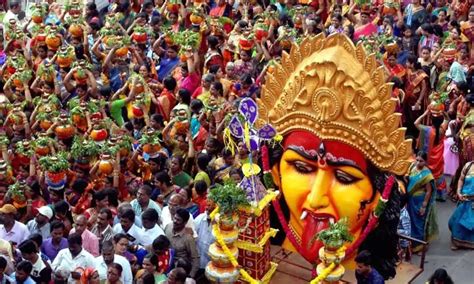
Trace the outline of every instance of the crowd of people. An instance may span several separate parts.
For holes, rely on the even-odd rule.
[[[154,0],[74,1],[67,2],[48,0],[39,4],[12,0],[3,3],[3,40],[0,46],[1,81],[0,104],[0,224],[0,282],[5,283],[75,283],[186,283],[205,282],[204,270],[209,260],[208,249],[213,240],[209,214],[216,206],[205,197],[214,184],[232,180],[238,183],[243,177],[241,166],[250,156],[244,142],[237,143],[237,152],[224,147],[225,129],[242,98],[258,98],[266,76],[282,56],[305,37],[342,33],[374,53],[389,82],[408,137],[413,139],[413,165],[399,183],[405,185],[405,205],[402,209],[399,232],[429,242],[437,231],[435,203],[451,199],[458,203],[448,225],[452,233],[452,249],[474,248],[474,80],[474,7],[471,0],[404,0],[365,1],[329,0],[253,0]],[[400,243],[401,256],[407,257],[421,248],[405,241]],[[252,153],[257,161],[260,153]]]

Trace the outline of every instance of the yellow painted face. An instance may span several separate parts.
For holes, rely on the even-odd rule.
[[[331,222],[336,222],[343,217],[347,217],[350,231],[356,239],[362,231],[372,211],[375,207],[379,196],[378,192],[375,193],[368,176],[356,166],[352,166],[347,163],[327,162],[311,159],[296,150],[286,149],[279,163],[273,169],[274,180],[282,191],[290,212],[290,218],[289,225],[300,245],[299,251],[310,263],[315,263],[318,258],[318,252],[322,244],[318,241],[313,241],[313,237],[322,230],[328,227]]]

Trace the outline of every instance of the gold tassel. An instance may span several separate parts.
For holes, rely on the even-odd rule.
[[[244,130],[244,141],[247,148],[248,149],[250,150],[250,127],[248,123],[246,122],[245,121]]]
[[[231,151],[232,155],[236,155],[235,154],[237,148],[237,145],[234,140],[231,133],[229,128],[225,128],[223,136],[224,143],[225,147]]]

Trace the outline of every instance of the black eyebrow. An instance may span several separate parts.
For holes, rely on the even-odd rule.
[[[318,160],[318,156],[317,155],[313,156],[309,154],[304,151],[299,147],[294,145],[291,145],[287,148],[289,149],[296,152],[300,155],[309,160],[316,161]]]
[[[355,162],[349,161],[348,160],[338,161],[327,160],[328,165],[333,166],[337,166],[335,167],[342,166],[348,166],[356,168],[362,172],[363,173],[365,173]]]

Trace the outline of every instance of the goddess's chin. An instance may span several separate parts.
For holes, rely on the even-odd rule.
[[[328,215],[314,214],[309,213],[300,222],[299,227],[302,231],[298,233],[298,226],[294,226],[295,222],[290,217],[290,227],[295,228],[294,233],[299,246],[295,247],[287,236],[282,246],[285,249],[299,253],[307,261],[312,264],[317,264],[320,262],[319,255],[319,250],[325,245],[315,237],[320,232],[328,228],[330,224],[338,221],[333,217]],[[351,269],[355,267],[355,263],[354,261],[355,255],[354,255],[343,261]],[[360,230],[357,230],[354,234],[354,242],[360,234]]]

